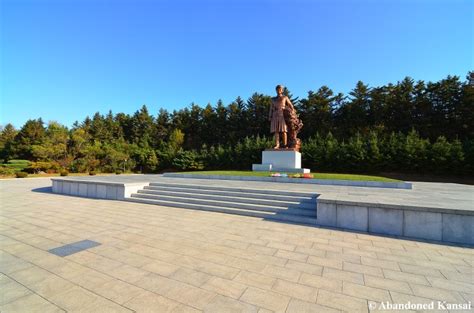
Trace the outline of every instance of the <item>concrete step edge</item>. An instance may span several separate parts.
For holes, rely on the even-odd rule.
[[[313,193],[284,191],[276,190],[267,190],[246,188],[234,187],[222,187],[205,185],[187,184],[163,183],[152,182],[150,185],[151,187],[156,186],[164,186],[181,188],[200,189],[211,190],[228,191],[232,191],[247,192],[257,194],[273,194],[277,193],[280,195],[284,195],[302,197],[312,197],[316,194]]]
[[[253,217],[256,217],[271,221],[280,221],[301,224],[317,225],[317,221],[315,217],[309,216],[298,216],[292,215],[258,211],[237,209],[217,207],[196,205],[188,205],[181,203],[176,203],[164,201],[158,201],[149,199],[133,198],[125,198],[126,201],[146,204],[166,206],[170,207],[188,209],[207,211],[220,213],[231,214]]]
[[[210,200],[218,201],[233,202],[237,202],[260,205],[266,205],[282,207],[286,207],[290,206],[295,207],[306,208],[311,209],[316,207],[316,201],[312,202],[307,201],[286,201],[266,199],[252,198],[242,197],[237,197],[230,195],[199,194],[188,192],[166,191],[160,191],[154,190],[145,189],[141,190],[137,190],[139,194],[143,194],[161,196],[171,196],[187,198]]]
[[[213,206],[203,205],[189,204],[176,202],[162,201],[150,199],[131,197],[133,198],[125,198],[126,201],[143,203],[148,204],[170,207],[188,209],[207,211],[222,213],[227,213],[239,215],[250,216],[254,217],[267,218],[275,214],[276,213],[270,212],[266,212],[253,210],[249,210],[234,208],[215,207]]]
[[[194,188],[185,188],[165,186],[145,186],[144,189],[148,190],[159,191],[166,192],[164,191],[179,192],[189,193],[192,192],[198,194],[225,195],[231,195],[237,197],[264,199],[282,201],[295,201],[314,202],[315,204],[316,198],[316,193],[312,197],[304,196],[297,196],[281,195],[273,193],[268,193],[264,194],[260,193],[253,193],[245,191],[233,191],[211,190]]]
[[[316,215],[316,207],[312,209],[293,207],[277,207],[266,205],[260,205],[248,204],[236,202],[229,202],[197,199],[174,197],[160,196],[162,197],[152,196],[154,195],[138,194],[136,193],[131,195],[131,198],[135,198],[148,199],[158,201],[165,201],[170,202],[197,205],[202,205],[216,207],[221,207],[239,209],[254,211],[272,212],[282,214],[286,214],[306,216],[311,216]]]

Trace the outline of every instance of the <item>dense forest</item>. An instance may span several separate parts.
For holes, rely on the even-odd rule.
[[[246,100],[238,97],[228,105],[219,100],[216,105],[199,106],[193,103],[189,107],[171,112],[161,108],[154,116],[145,105],[132,115],[121,113],[96,114],[74,124],[70,129],[54,121],[45,124],[41,118],[27,121],[19,130],[7,123],[0,130],[0,150],[1,174],[11,174],[14,167],[9,165],[19,159],[29,161],[27,171],[115,172],[119,171],[156,172],[169,170],[222,169],[250,169],[252,163],[260,163],[261,151],[272,144],[269,129],[268,113],[272,95],[255,93]],[[387,171],[405,173],[474,174],[474,87],[467,78],[465,82],[456,76],[449,76],[437,82],[415,81],[408,77],[399,82],[372,88],[360,81],[348,94],[336,93],[327,86],[309,92],[305,98],[297,99],[285,88],[285,94],[289,96],[304,124],[300,137],[302,141],[303,165],[317,171],[378,173]]]

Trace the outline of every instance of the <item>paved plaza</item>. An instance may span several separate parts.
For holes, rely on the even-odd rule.
[[[379,236],[353,232],[270,221],[249,217],[120,201],[92,199],[52,194],[50,178],[0,181],[0,312],[270,312],[367,312],[383,311],[383,305],[398,304],[434,305],[432,312],[466,312],[470,310],[448,310],[438,305],[474,303],[474,248]],[[422,202],[434,207],[448,205],[459,210],[472,209],[472,187],[449,184],[420,184],[414,184],[414,191],[324,186],[292,186],[330,196],[368,201],[392,201],[397,204],[402,200],[411,205]],[[48,250],[84,240],[96,242],[101,244],[64,257],[51,254]],[[141,180],[139,176],[121,176],[120,179]]]

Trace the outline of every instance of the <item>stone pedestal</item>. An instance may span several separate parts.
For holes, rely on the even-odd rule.
[[[252,169],[254,171],[274,171],[285,172],[304,173],[308,173],[311,171],[308,169],[301,168],[301,153],[290,149],[282,149],[276,150],[272,149],[270,150],[266,150],[262,152],[262,164],[253,164]]]

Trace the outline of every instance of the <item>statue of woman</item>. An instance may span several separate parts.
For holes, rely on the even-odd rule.
[[[290,100],[287,96],[283,95],[283,86],[277,84],[276,88],[277,96],[272,98],[272,102],[270,106],[269,116],[269,120],[271,124],[270,130],[274,135],[275,141],[275,145],[274,149],[280,149],[280,134],[283,142],[283,148],[287,148],[287,137],[288,127],[285,121],[284,111],[287,107],[294,111],[294,107]]]

